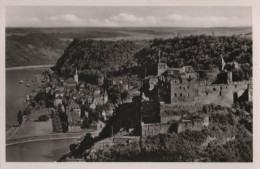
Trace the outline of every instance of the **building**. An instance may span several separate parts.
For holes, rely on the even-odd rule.
[[[73,102],[70,102],[66,108],[66,113],[68,117],[68,125],[69,125],[68,127],[69,131],[79,131],[81,130],[81,126],[82,120],[80,116],[81,116],[81,110],[78,104],[72,101]]]
[[[72,89],[76,89],[77,83],[76,81],[71,78],[70,78],[64,82],[63,85],[67,88]]]
[[[76,69],[74,77],[74,81],[77,83],[78,83],[78,79],[77,68]]]
[[[57,107],[58,107],[58,105],[62,104],[62,98],[63,97],[59,96],[55,98],[54,101],[54,106]]]
[[[198,131],[209,125],[209,120],[207,115],[203,116],[199,115],[193,116],[189,116],[203,110],[203,106],[211,104],[231,107],[230,106],[234,103],[243,99],[248,101],[252,101],[252,85],[251,81],[233,82],[232,77],[232,72],[224,70],[225,63],[222,57],[221,71],[204,71],[196,71],[190,66],[184,66],[180,68],[169,68],[166,63],[159,62],[157,76],[149,76],[144,78],[141,93],[142,98],[141,107],[141,118],[142,137],[145,137],[161,133],[174,132],[179,133],[188,129]]]
[[[88,93],[90,94],[86,96],[86,100],[87,102],[90,106],[90,108],[95,109],[97,105],[103,105],[107,103],[108,101],[108,95],[106,90],[101,91],[101,89],[100,88],[96,88],[90,91],[92,92]]]

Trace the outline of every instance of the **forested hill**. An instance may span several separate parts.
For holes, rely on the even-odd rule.
[[[169,67],[180,67],[184,65],[192,65],[196,70],[215,69],[220,67],[221,59],[220,55],[222,55],[226,63],[237,63],[238,67],[226,64],[226,68],[233,71],[236,78],[236,80],[248,80],[252,75],[252,41],[250,38],[243,36],[214,36],[198,35],[200,36],[190,35],[192,36],[178,37],[170,39],[156,39],[149,41],[106,41],[84,40],[74,40],[67,48],[56,64],[56,70],[64,75],[72,75],[74,72],[76,67],[80,70],[93,69],[97,70],[107,68],[107,70],[122,70],[134,67],[144,74],[146,68],[147,75],[152,74],[156,74],[158,59],[158,54],[161,50],[161,60],[167,63]]]
[[[135,66],[136,64],[135,58],[133,57],[138,51],[142,49],[146,46],[149,46],[147,41],[127,41],[123,40],[117,41],[105,41],[99,40],[101,41],[91,40],[83,40],[75,39],[65,50],[63,54],[56,64],[56,70],[61,74],[67,76],[73,75],[75,70],[76,66],[79,71],[86,70],[90,70],[92,69],[97,70],[116,71],[123,68],[128,67]]]
[[[136,55],[138,62],[146,68],[148,74],[156,74],[156,69],[158,61],[158,57],[159,49],[161,52],[161,61],[167,63],[169,67],[181,67],[187,65],[193,66],[194,70],[215,70],[216,68],[220,69],[221,63],[221,56],[223,56],[225,62],[227,63],[225,68],[230,71],[232,70],[235,76],[236,80],[248,80],[252,75],[252,40],[244,36],[212,36],[201,35],[197,36],[178,37],[171,39],[156,39],[152,41],[149,48],[145,48],[140,51]],[[237,63],[238,67],[234,66],[235,65],[231,63]]]

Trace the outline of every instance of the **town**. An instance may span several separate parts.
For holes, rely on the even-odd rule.
[[[116,87],[120,86],[121,98],[121,104],[126,103],[131,103],[134,98],[139,98],[140,121],[133,125],[128,129],[121,128],[119,132],[113,134],[109,137],[96,142],[93,147],[88,152],[95,152],[101,149],[114,146],[118,144],[126,144],[140,141],[152,136],[160,134],[175,133],[181,133],[187,130],[194,131],[200,131],[208,127],[210,122],[208,113],[204,113],[207,105],[218,105],[230,107],[235,103],[241,101],[248,101],[252,102],[252,81],[232,82],[232,72],[225,70],[225,60],[221,57],[221,68],[214,71],[202,70],[195,71],[192,66],[184,66],[180,68],[171,68],[167,66],[167,63],[163,62],[159,52],[159,58],[157,70],[157,75],[148,76],[143,79],[141,83],[134,83],[135,87],[129,83],[129,78],[106,78],[101,75],[96,86],[79,80],[77,67],[73,78],[64,79],[58,76],[50,69],[42,75],[37,76],[36,80],[42,83],[35,98],[27,96],[27,105],[31,105],[33,100],[37,99],[40,104],[48,104],[52,107],[51,112],[53,132],[63,133],[78,132],[83,131],[87,128],[96,132],[90,135],[94,138],[99,136],[106,124],[113,116],[115,111],[119,105],[110,100],[107,90],[111,91],[111,86]],[[66,157],[66,160],[71,161],[76,160],[73,158]],[[52,103],[42,103],[40,102],[51,102]]]
[[[212,126],[212,114],[216,113],[216,108],[236,112],[233,108],[234,105],[246,102],[252,103],[252,80],[233,80],[233,72],[227,67],[232,67],[238,70],[240,65],[235,61],[226,63],[222,55],[218,56],[219,63],[214,67],[210,69],[194,69],[192,65],[184,65],[180,67],[170,67],[167,63],[167,55],[161,55],[160,49],[157,54],[156,70],[156,74],[147,74],[146,66],[142,67],[144,72],[140,72],[140,75],[133,73],[121,74],[117,72],[125,72],[117,67],[111,69],[112,73],[103,73],[105,68],[98,70],[83,70],[76,65],[72,70],[73,74],[65,74],[60,73],[56,66],[50,68],[40,75],[35,76],[33,82],[36,87],[31,94],[26,96],[26,107],[24,111],[18,113],[18,120],[20,127],[32,113],[42,112],[39,116],[38,121],[48,121],[51,119],[52,134],[58,133],[69,134],[79,134],[81,137],[76,144],[70,144],[70,152],[61,157],[59,161],[91,161],[97,159],[94,155],[107,149],[112,149],[117,146],[124,145],[140,144],[150,139],[159,135],[175,134],[179,135],[189,132],[203,132]],[[247,119],[245,123],[252,124],[251,118],[251,114],[245,114]],[[217,138],[209,136],[207,138],[213,140]]]

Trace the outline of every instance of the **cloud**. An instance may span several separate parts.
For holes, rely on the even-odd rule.
[[[48,17],[47,19],[51,21],[65,23],[71,23],[80,24],[84,24],[85,22],[85,20],[76,16],[77,15],[71,14],[62,14],[64,15],[59,15]]]
[[[136,22],[140,22],[144,20],[142,17],[137,17],[136,15],[124,13],[120,13],[118,16],[114,16],[110,18],[112,21],[121,22],[132,22],[130,23]]]
[[[173,14],[166,16],[165,19],[176,21],[181,21],[186,20],[186,21],[190,19],[189,17],[176,14]]]
[[[35,17],[30,17],[32,18],[27,18],[26,21],[29,22],[39,22],[41,20],[39,18]]]
[[[102,19],[92,19],[94,18],[89,19],[89,23],[91,24],[95,24],[95,26],[149,26],[155,26],[176,27],[205,27],[226,26],[247,26],[248,24],[245,20],[247,19],[243,18],[228,17],[218,16],[192,16],[176,14],[176,13],[171,14],[164,16],[151,16],[153,15],[145,16],[138,16],[133,14],[127,13],[120,13],[117,15],[112,16]]]
[[[247,17],[242,17],[232,16],[228,17],[208,15],[204,16],[203,15],[199,16],[189,15],[190,14],[183,15],[176,13],[170,13],[167,15],[140,15],[124,12],[122,12],[115,15],[105,16],[93,16],[89,17],[84,15],[78,15],[71,13],[66,13],[57,15],[53,15],[46,17],[34,17],[24,18],[17,16],[15,23],[18,25],[33,26],[51,26],[55,27],[72,26],[95,26],[99,27],[106,26],[118,27],[122,26],[137,27],[148,27],[152,26],[163,27],[213,27],[246,26],[251,25],[251,20]]]

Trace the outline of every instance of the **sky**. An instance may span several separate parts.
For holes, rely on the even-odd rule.
[[[251,7],[176,7],[159,6],[155,7],[117,7],[109,6],[105,7],[99,6],[94,7],[86,6],[81,7],[79,6],[40,6],[9,6],[6,10],[6,26],[9,27],[231,27],[252,26],[252,11]]]

